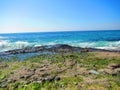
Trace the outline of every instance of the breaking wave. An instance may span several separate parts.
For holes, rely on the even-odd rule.
[[[21,49],[27,47],[33,47],[45,45],[49,45],[62,44],[67,44],[73,46],[81,47],[86,48],[96,48],[100,49],[115,50],[120,50],[120,41],[114,41],[110,42],[108,41],[104,41],[90,42],[81,42],[77,41],[79,42],[75,41],[71,41],[67,42],[68,41],[60,42],[59,41],[57,42],[52,41],[54,42],[43,42],[45,43],[39,42],[31,42],[21,41],[11,42],[7,40],[1,40],[0,43],[0,52],[3,51],[11,50],[16,49]]]
[[[8,40],[3,40],[1,41],[0,42],[0,51],[4,51],[16,49],[19,49],[27,47],[31,44],[30,43],[21,41],[14,42],[6,41]]]

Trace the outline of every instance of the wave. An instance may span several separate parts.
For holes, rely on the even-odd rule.
[[[115,41],[111,42],[107,41],[99,41],[95,42],[81,42],[71,43],[72,46],[75,46],[85,48],[95,48],[100,49],[113,50],[120,50],[120,41]]]
[[[0,52],[3,51],[11,50],[15,49],[19,49],[24,48],[30,46],[30,43],[22,41],[12,42],[5,40],[1,40],[0,43]]]
[[[6,38],[7,37],[0,36],[0,39]]]
[[[17,49],[21,49],[27,47],[35,47],[44,45],[48,45],[63,44],[68,44],[68,45],[80,47],[85,48],[96,48],[100,49],[115,50],[120,50],[120,41],[112,41],[114,42],[107,41],[103,41],[91,42],[87,42],[73,41],[67,41],[69,42],[65,41],[63,42],[55,41],[51,42],[53,41],[49,42],[31,42],[21,41],[11,42],[7,40],[1,40],[0,43],[0,52],[10,50]]]
[[[96,47],[97,49],[101,49],[112,50],[120,50],[120,48],[116,47]]]

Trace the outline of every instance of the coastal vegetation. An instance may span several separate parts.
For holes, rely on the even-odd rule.
[[[18,61],[17,58],[13,57],[8,61],[6,61],[2,62],[2,58],[0,58],[0,90],[120,90],[120,53],[114,52],[69,52],[65,53],[61,53],[47,54],[32,56],[25,59],[21,61]]]

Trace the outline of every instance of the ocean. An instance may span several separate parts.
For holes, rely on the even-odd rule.
[[[27,47],[33,47],[45,45],[49,45],[62,44],[67,44],[73,46],[81,47],[86,48],[84,47],[91,48],[105,49],[112,50],[120,50],[120,30],[108,30],[104,31],[72,31],[56,32],[41,32],[25,33],[14,33],[4,34],[0,34],[0,52],[8,50],[19,49]]]

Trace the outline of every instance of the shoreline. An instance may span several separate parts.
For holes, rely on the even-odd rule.
[[[58,44],[60,45],[47,46],[43,46],[34,48],[30,48],[24,49],[24,53],[22,49],[5,52],[7,53],[6,55],[14,54],[14,55],[9,61],[6,61],[0,62],[0,90],[28,90],[32,87],[32,90],[78,90],[82,89],[91,90],[106,90],[110,88],[112,88],[112,90],[120,89],[120,53],[117,51],[112,51],[95,49],[87,48],[73,47],[68,45]],[[35,52],[35,56],[28,57],[24,59],[21,57],[22,53],[24,55],[28,53],[28,52],[32,54],[33,51],[38,52],[42,51],[43,52],[47,51],[51,52],[55,52],[55,54],[47,54],[37,55]],[[19,56],[23,59],[20,61],[15,57],[14,56]],[[4,60],[1,57],[0,61]],[[111,82],[108,81],[111,80]]]
[[[49,52],[53,53],[53,52],[57,53],[64,52],[62,53],[69,52],[115,52],[120,53],[120,50],[111,50],[113,49],[109,50],[104,49],[90,48],[84,48],[72,46],[65,44],[58,44],[54,45],[50,45],[40,46],[32,47],[28,47],[21,49],[17,49],[4,51],[0,53],[0,56],[4,55],[17,54],[31,53],[42,52]]]

